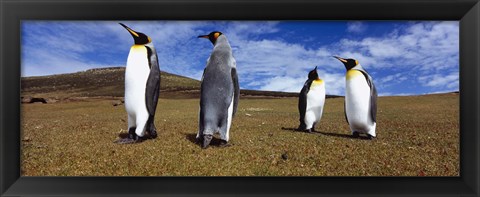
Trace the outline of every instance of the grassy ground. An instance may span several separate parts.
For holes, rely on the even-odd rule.
[[[218,140],[212,142],[213,146],[205,150],[201,149],[194,141],[198,125],[198,99],[160,99],[155,121],[159,132],[158,138],[137,144],[123,145],[114,144],[113,141],[127,132],[126,113],[123,105],[115,107],[107,100],[95,100],[80,102],[64,102],[52,104],[22,104],[22,175],[31,176],[106,176],[178,176],[203,175],[225,176],[407,176],[459,176],[459,94],[402,97],[379,97],[377,122],[377,139],[372,141],[361,139],[352,139],[343,113],[343,98],[327,99],[322,121],[317,127],[318,134],[308,134],[293,131],[298,125],[297,98],[271,99],[242,99],[231,129],[231,147],[217,148]]]

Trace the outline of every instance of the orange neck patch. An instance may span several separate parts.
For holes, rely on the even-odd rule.
[[[313,80],[311,86],[315,86],[322,85],[324,83],[322,79],[315,79],[317,80]]]
[[[348,80],[361,75],[363,74],[359,71],[354,69],[351,69],[347,71],[346,75],[346,79]]]

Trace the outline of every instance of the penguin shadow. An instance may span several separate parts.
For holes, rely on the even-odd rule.
[[[121,139],[128,138],[128,133],[121,133],[117,136]]]
[[[320,135],[321,133],[317,131],[309,133],[302,130],[300,130],[297,128],[289,128],[283,127],[280,129],[287,131],[297,132],[301,133],[310,134],[316,135]]]
[[[317,133],[319,133],[323,135],[336,137],[350,139],[370,140],[369,141],[371,140],[366,136],[361,135],[357,137],[352,136],[354,135],[348,134],[343,134],[335,133],[323,132],[317,131]]]
[[[129,134],[127,133],[119,133],[118,136],[119,139],[118,139],[113,142],[117,143],[127,139]],[[144,137],[140,138],[142,139],[135,142],[136,143],[141,143],[148,140],[153,139],[148,132],[147,132]]]
[[[290,128],[282,127],[281,129],[283,130],[297,132],[303,132],[301,131],[296,128]]]
[[[316,131],[309,134],[311,134],[322,135],[336,137],[341,138],[352,139],[369,140],[371,140],[366,136],[362,136],[354,137],[353,135],[349,134],[344,134],[334,133],[328,132]],[[282,127],[281,129],[286,131],[290,131],[297,132],[306,133],[303,131],[299,130],[296,128],[290,128]]]
[[[196,134],[188,133],[182,133],[185,135],[186,139],[193,143],[199,145],[200,147],[201,143],[196,137]],[[221,140],[219,138],[213,137],[209,145],[210,146],[217,147],[221,147]]]

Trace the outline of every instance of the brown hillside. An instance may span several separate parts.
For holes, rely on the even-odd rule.
[[[109,68],[103,68],[91,69],[86,71],[74,73],[45,76],[35,77],[23,77],[21,80],[21,88],[22,96],[27,97],[52,97],[60,99],[75,97],[123,97],[124,91],[124,83],[125,67],[111,67]],[[193,79],[165,72],[161,72],[161,98],[199,98],[200,81]],[[296,97],[297,93],[272,92],[267,91],[243,90],[241,93],[243,97],[265,98],[278,97]]]
[[[22,97],[37,97],[62,99],[74,97],[124,97],[124,83],[125,67],[111,67],[109,68],[97,68],[75,73],[35,77],[22,77],[21,82],[21,89]],[[200,91],[200,81],[193,79],[165,72],[161,72],[161,89],[160,98],[199,98]],[[297,97],[299,93],[293,93],[269,91],[245,90],[241,90],[241,98],[268,98],[291,97]],[[327,95],[328,98],[339,96]]]
[[[22,96],[53,97],[65,98],[70,97],[95,97],[104,96],[123,97],[124,91],[124,83],[125,67],[113,67],[109,68],[90,69],[86,71],[74,73],[36,77],[25,77],[21,79],[21,84]],[[173,91],[180,96],[187,96],[191,92],[197,92],[200,86],[200,81],[168,73],[164,72],[161,72],[161,90],[163,94],[159,95],[162,97],[171,96]]]

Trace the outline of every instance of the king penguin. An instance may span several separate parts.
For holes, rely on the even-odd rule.
[[[226,36],[217,30],[210,33],[211,34],[198,36],[198,38],[207,38],[214,46],[213,50],[206,64],[201,82],[201,92],[199,116],[199,129],[196,137],[202,144],[202,148],[207,148],[211,141],[214,133],[219,133],[221,140],[221,146],[227,146],[229,139],[229,132],[232,121],[237,109],[239,98],[239,86],[236,68],[236,62],[232,54],[231,48]]]
[[[134,44],[131,48],[128,56],[125,74],[125,107],[128,114],[128,137],[117,141],[117,143],[123,144],[139,142],[146,138],[144,136],[147,130],[150,138],[157,138],[157,133],[154,121],[155,113],[159,96],[160,88],[160,72],[157,54],[150,37],[142,33],[133,30],[125,25],[120,23],[132,36],[134,40]]]
[[[298,107],[300,115],[300,124],[297,130],[304,131],[311,133],[315,131],[315,125],[320,122],[322,116],[325,99],[325,85],[322,79],[319,78],[317,71],[317,67],[309,72],[308,77],[299,95]]]
[[[346,120],[350,127],[353,136],[358,137],[360,133],[366,134],[369,139],[375,138],[377,105],[377,92],[371,76],[368,73],[360,64],[356,59],[346,59],[335,56],[334,57],[343,63],[347,71],[346,74],[345,113]]]

